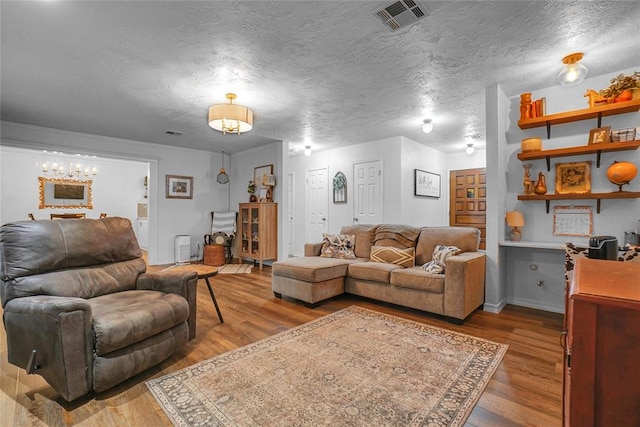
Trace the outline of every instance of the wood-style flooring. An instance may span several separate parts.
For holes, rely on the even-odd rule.
[[[562,327],[562,315],[509,305],[498,315],[477,310],[461,327],[425,313],[354,296],[346,295],[327,301],[312,309],[295,300],[275,298],[271,291],[271,276],[269,266],[262,271],[255,267],[250,275],[218,275],[211,280],[225,323],[220,325],[203,279],[198,283],[197,336],[173,357],[108,391],[67,403],[38,375],[29,375],[7,362],[6,335],[2,326],[0,333],[0,426],[151,426],[155,427],[171,425],[145,385],[145,381],[180,369],[352,305],[356,305],[421,322],[508,344],[509,348],[500,366],[468,419],[467,426],[560,426],[562,417],[562,351],[559,338]]]

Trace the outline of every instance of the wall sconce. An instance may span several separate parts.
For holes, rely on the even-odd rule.
[[[304,151],[304,155],[306,156],[310,156],[312,151],[311,150],[311,146],[305,146]]]
[[[525,224],[524,218],[522,213],[518,211],[510,211],[506,213],[506,221],[508,226],[513,228],[512,229],[509,235],[509,239],[512,241],[520,241],[522,237],[522,234],[518,227],[523,227]]]
[[[423,120],[422,131],[425,133],[429,133],[433,131],[434,126],[432,120],[433,119],[425,119]]]
[[[563,86],[572,86],[581,83],[586,77],[588,70],[586,67],[579,62],[583,57],[583,53],[574,53],[563,57],[562,62],[566,65],[557,76],[559,83]]]

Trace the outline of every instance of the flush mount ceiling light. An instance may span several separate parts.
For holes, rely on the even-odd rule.
[[[468,143],[465,149],[465,152],[469,155],[473,154],[475,150],[473,143]]]
[[[583,58],[583,53],[574,53],[563,57],[562,62],[566,65],[558,75],[558,81],[563,86],[572,86],[581,83],[586,77],[588,70],[585,66],[578,62]]]
[[[234,133],[238,134],[252,130],[253,125],[253,111],[246,107],[233,104],[233,100],[237,97],[235,93],[228,93],[224,96],[229,100],[229,104],[218,104],[210,107],[208,117],[209,126],[216,130],[226,133]]]
[[[305,146],[304,151],[304,155],[306,156],[310,156],[312,152],[311,150],[311,146]]]
[[[433,126],[432,119],[425,119],[423,120],[422,131],[425,133],[429,133],[433,131]]]

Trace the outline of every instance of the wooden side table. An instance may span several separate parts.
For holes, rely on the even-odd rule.
[[[187,264],[183,265],[178,265],[169,268],[172,270],[181,272],[190,271],[195,271],[198,275],[198,279],[204,279],[208,288],[210,295],[215,307],[220,323],[224,323],[223,318],[213,291],[210,283],[209,278],[218,275],[218,268],[202,264]]]

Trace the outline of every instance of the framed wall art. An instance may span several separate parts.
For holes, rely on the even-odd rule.
[[[170,175],[166,175],[166,198],[191,199],[193,198],[193,177],[185,176]]]
[[[346,177],[343,172],[339,171],[335,175],[332,182],[333,186],[333,203],[347,203],[347,182]]]
[[[266,174],[267,177],[273,177],[273,165],[271,164],[269,165],[265,165],[254,168],[254,182],[257,188],[255,189],[259,192],[261,188],[266,188],[265,183],[262,181]],[[274,183],[275,186],[275,180]]]
[[[588,145],[601,144],[605,144],[610,142],[610,138],[611,126],[604,127],[596,128],[591,130],[589,138]]]
[[[585,194],[591,192],[591,161],[585,161],[583,162],[559,163],[556,164],[556,194]]]
[[[414,169],[414,196],[440,198],[441,176],[437,174],[417,169]]]
[[[51,178],[39,177],[39,209],[50,208],[85,208],[92,209],[92,180],[78,180]]]
[[[554,206],[553,231],[554,236],[566,236],[589,237],[593,231],[593,209],[589,206]]]

